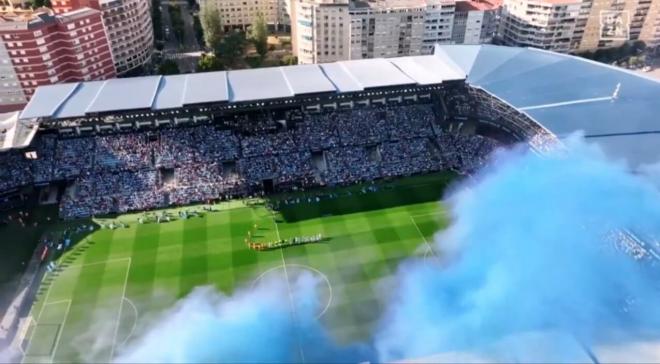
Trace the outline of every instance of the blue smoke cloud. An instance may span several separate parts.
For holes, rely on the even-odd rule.
[[[459,186],[447,199],[451,207],[452,225],[436,237],[433,248],[439,256],[437,261],[412,259],[402,263],[395,278],[397,288],[389,299],[390,303],[369,345],[360,343],[347,347],[336,347],[331,337],[315,318],[319,305],[315,278],[303,272],[292,283],[296,316],[291,316],[289,292],[283,277],[269,277],[252,289],[240,290],[230,298],[208,288],[199,288],[172,309],[144,335],[120,355],[119,362],[301,362],[333,362],[388,361],[418,358],[437,353],[460,353],[443,360],[556,361],[584,360],[584,350],[576,342],[587,346],[657,338],[660,325],[660,297],[654,277],[655,270],[648,261],[639,262],[615,247],[613,235],[619,229],[629,229],[647,237],[660,237],[660,196],[656,187],[642,177],[630,174],[625,165],[609,162],[600,151],[583,143],[577,137],[567,142],[567,149],[543,156],[519,150],[498,153],[491,166],[468,185]]]
[[[319,309],[319,302],[316,288],[319,282],[310,272],[302,271],[291,278],[291,288],[283,275],[275,274],[265,277],[254,287],[236,292],[232,297],[224,296],[211,287],[199,287],[169,311],[134,344],[122,352],[115,361],[119,363],[212,363],[221,362],[244,363],[315,362],[356,362],[373,357],[371,349],[363,345],[337,347],[316,319]],[[294,310],[290,309],[292,304],[296,305]],[[289,294],[295,298],[294,304]]]
[[[566,345],[566,335],[588,347],[613,340],[631,340],[660,333],[660,297],[649,263],[640,263],[615,248],[613,235],[617,229],[631,229],[656,237],[660,236],[660,194],[650,183],[627,172],[626,165],[609,162],[598,149],[586,145],[576,137],[568,141],[566,149],[544,156],[516,151],[497,154],[492,169],[484,171],[470,187],[460,189],[449,199],[453,218],[451,227],[436,237],[435,249],[441,256],[437,266],[412,261],[402,265],[397,276],[399,287],[376,338],[376,344],[381,361],[412,358],[448,351],[477,352],[490,359],[503,361],[522,360],[560,361],[575,360],[575,351]],[[525,352],[525,340],[514,340],[537,332],[553,332],[561,335],[548,335],[546,345],[554,349],[542,354]],[[506,340],[509,353],[496,352],[498,341]]]

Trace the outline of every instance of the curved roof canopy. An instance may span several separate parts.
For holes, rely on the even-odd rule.
[[[467,75],[467,83],[483,89],[522,111],[559,137],[563,138],[577,131],[582,131],[589,141],[598,143],[610,157],[626,160],[634,167],[644,164],[658,162],[660,155],[660,82],[627,70],[573,56],[528,48],[514,48],[488,45],[474,46],[436,46],[436,55],[460,67]]]
[[[448,80],[464,80],[466,75],[458,67],[433,56],[420,56],[398,59],[376,59],[349,61],[320,65],[304,65],[166,76],[150,76],[41,86],[21,113],[21,119],[47,118],[56,119],[83,117],[90,114],[140,110],[157,110],[174,109],[189,105],[226,102],[231,103],[283,98],[308,94],[354,92],[370,88],[417,84],[421,85],[438,84]]]
[[[149,109],[154,110],[176,109],[188,105],[224,102],[231,103],[255,101],[309,94],[353,92],[382,87],[437,84],[450,80],[463,80],[486,91],[522,111],[561,138],[580,130],[589,140],[598,143],[610,156],[626,159],[633,167],[657,161],[660,154],[660,82],[626,70],[572,56],[534,49],[481,45],[437,45],[434,55],[348,61],[317,65],[301,65],[260,69],[167,76],[155,76],[64,84],[40,87],[20,115],[21,119],[47,118],[60,119],[85,116],[89,114]]]

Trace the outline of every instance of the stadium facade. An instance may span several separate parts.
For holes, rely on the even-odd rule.
[[[660,147],[660,124],[656,120],[660,90],[660,83],[625,70],[571,56],[529,48],[516,48],[485,45],[437,46],[434,55],[349,61],[317,65],[302,65],[274,68],[168,76],[156,76],[63,84],[40,87],[17,119],[20,124],[74,134],[207,122],[227,114],[263,108],[300,108],[309,111],[394,103],[436,97],[446,119],[445,127],[450,131],[472,125],[475,131],[490,129],[501,130],[519,140],[528,140],[542,130],[562,138],[579,131],[615,158],[624,158],[634,167],[655,161]],[[30,144],[24,140],[15,140],[16,145]],[[27,138],[34,133],[19,133]]]
[[[154,76],[40,86],[22,112],[2,115],[0,164],[13,167],[0,170],[0,205],[19,203],[39,189],[59,201],[61,218],[70,218],[145,210],[263,193],[291,191],[300,187],[333,186],[447,170],[470,174],[479,168],[496,145],[522,142],[539,151],[554,147],[556,141],[581,131],[588,141],[598,143],[610,157],[626,160],[633,170],[656,162],[660,143],[655,113],[660,95],[660,83],[627,71],[574,57],[535,49],[488,46],[437,46],[433,55],[346,61],[334,63],[167,76]]]

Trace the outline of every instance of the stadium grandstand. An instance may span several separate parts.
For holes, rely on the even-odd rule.
[[[41,86],[21,113],[6,115],[3,125],[2,164],[15,166],[0,173],[0,187],[6,204],[37,186],[59,186],[61,218],[72,218],[141,210],[314,186],[343,185],[387,177],[412,175],[441,170],[469,173],[482,165],[488,153],[501,144],[526,141],[533,149],[542,150],[557,140],[579,130],[615,157],[626,159],[634,168],[653,159],[660,144],[650,105],[660,99],[660,84],[626,71],[570,56],[533,49],[485,46],[438,46],[434,55],[350,61],[326,64],[167,76],[154,76]]]
[[[112,362],[116,349],[129,342],[141,316],[129,296],[144,304],[140,312],[150,312],[152,299],[161,305],[161,290],[175,298],[186,296],[194,287],[213,283],[226,294],[283,267],[288,282],[287,269],[314,272],[327,283],[327,320],[342,340],[353,340],[372,324],[383,306],[377,294],[382,279],[393,274],[402,258],[418,255],[425,261],[436,254],[430,242],[436,232],[447,226],[450,211],[437,201],[456,175],[469,176],[482,167],[496,148],[516,144],[541,154],[575,133],[582,133],[588,142],[597,144],[613,159],[625,161],[633,172],[655,162],[660,152],[660,127],[657,117],[660,83],[629,71],[567,55],[529,48],[455,45],[437,46],[433,55],[166,76],[152,76],[40,86],[23,111],[0,116],[0,210],[9,216],[0,222],[13,234],[7,241],[39,240],[36,251],[27,244],[10,244],[30,251],[30,262],[13,262],[25,275],[16,291],[21,293],[0,324],[0,344],[14,333],[25,362],[83,362],[72,344],[100,308],[117,307],[117,314],[104,322],[115,326],[96,334],[111,344],[95,362]],[[637,260],[660,262],[660,242],[638,231],[614,230],[606,237]],[[608,354],[568,338],[577,358],[595,362]],[[34,302],[29,315],[19,324],[20,311]],[[323,243],[291,246],[312,237]],[[532,342],[544,342],[543,335],[531,337]],[[277,246],[276,252],[253,247]]]

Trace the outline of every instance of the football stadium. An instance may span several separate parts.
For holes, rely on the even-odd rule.
[[[2,270],[3,314],[0,341],[16,351],[15,360],[26,362],[112,362],[140,358],[122,355],[140,343],[157,317],[201,287],[210,287],[226,298],[258,286],[283,284],[287,292],[283,304],[301,328],[305,320],[296,276],[308,276],[316,282],[312,317],[327,331],[328,340],[338,347],[372,342],[395,292],[390,284],[410,259],[432,268],[450,254],[433,242],[457,218],[445,196],[459,188],[464,195],[501,150],[512,148],[542,158],[578,133],[590,145],[635,174],[657,161],[660,151],[660,83],[628,71],[568,55],[534,49],[482,46],[437,46],[433,55],[167,76],[154,76],[41,86],[21,113],[2,115],[0,139],[0,233],[4,242]],[[619,253],[651,270],[660,258],[660,241],[628,227],[611,232]],[[577,334],[560,340],[569,343],[571,360],[585,362],[617,361],[616,350],[589,346]],[[338,355],[318,354],[316,342],[297,338],[295,353],[284,361],[342,361]],[[269,334],[248,336],[241,345],[254,352],[270,345]],[[445,347],[391,354],[396,361],[440,353]],[[214,362],[231,357],[172,357],[171,362]],[[442,355],[417,361],[475,361],[474,357]],[[256,298],[251,302],[278,313],[279,303]],[[250,335],[239,322],[232,322],[232,336]],[[349,361],[390,361],[370,354]],[[486,201],[504,213],[506,204],[492,198]],[[257,356],[247,362],[267,362],[273,357]],[[557,184],[557,194],[574,192]],[[515,360],[524,362],[532,359],[528,352]],[[160,341],[164,352],[172,342]],[[445,351],[465,351],[458,345]],[[531,341],[543,342],[545,334]],[[550,355],[552,361],[567,358]]]

